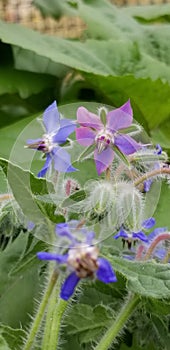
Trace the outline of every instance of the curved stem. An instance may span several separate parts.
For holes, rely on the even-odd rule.
[[[165,232],[161,234],[160,234],[153,240],[148,249],[146,252],[146,253],[143,259],[144,261],[148,260],[151,256],[156,247],[161,241],[170,240],[170,232]]]
[[[136,295],[129,294],[129,300],[123,306],[116,318],[114,322],[111,326],[106,332],[104,336],[102,338],[99,343],[96,347],[95,350],[107,350],[110,346],[121,330],[124,326],[126,322],[133,312],[136,307],[139,303],[140,302],[140,298]]]
[[[152,177],[162,174],[169,174],[170,176],[170,169],[168,168],[159,168],[161,169],[156,169],[147,173],[140,177],[135,181],[134,180],[134,185],[137,186],[142,183],[146,180]]]
[[[54,287],[56,283],[58,277],[58,273],[55,269],[53,272],[50,280],[45,293],[41,302],[35,318],[32,325],[28,338],[23,349],[24,350],[29,350],[31,349],[35,338],[41,322],[46,308],[47,304],[52,293]]]
[[[146,247],[141,244],[138,248],[136,253],[135,260],[139,260],[142,259],[142,253],[144,252],[145,248]]]

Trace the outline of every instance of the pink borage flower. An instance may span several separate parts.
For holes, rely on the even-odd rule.
[[[93,144],[95,145],[94,152],[94,157],[97,171],[98,175],[105,171],[111,164],[114,158],[114,150],[118,149],[117,150],[125,155],[130,155],[137,151],[141,148],[141,145],[134,140],[133,138],[126,134],[120,132],[131,126],[133,118],[133,112],[131,106],[129,99],[125,104],[118,108],[108,112],[106,108],[104,107],[99,110],[99,116],[94,114],[90,112],[84,107],[79,107],[77,111],[77,120],[81,127],[76,128],[76,138],[79,143],[83,146],[89,147]]]

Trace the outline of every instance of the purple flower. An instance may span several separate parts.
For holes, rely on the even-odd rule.
[[[54,161],[54,169],[60,172],[70,172],[78,170],[71,166],[70,155],[60,146],[66,142],[68,136],[75,130],[76,126],[75,122],[67,119],[60,119],[60,115],[58,111],[56,101],[54,101],[45,111],[43,115],[43,123],[45,127],[46,131],[42,138],[36,139],[31,139],[27,140],[28,148],[36,149],[46,154],[46,160],[44,165],[40,172],[38,173],[38,177],[42,177],[46,174],[47,170],[51,167],[52,161]]]
[[[141,145],[139,144],[128,135],[120,132],[132,125],[133,114],[129,99],[123,106],[122,106],[112,111],[108,112],[104,107],[100,109],[100,114],[102,115],[98,116],[90,112],[84,107],[79,107],[77,111],[77,119],[80,127],[76,129],[76,136],[77,140],[81,145],[85,146],[89,146],[95,143],[94,157],[98,174],[99,175],[108,168],[111,164],[114,158],[114,150],[117,149],[122,153],[126,155],[129,155],[135,152],[141,148]]]
[[[133,242],[139,241],[143,241],[143,242],[147,243],[149,240],[148,236],[146,236],[145,232],[142,231],[134,232],[133,231],[131,232],[123,228],[121,228],[119,232],[113,237],[116,239],[117,239],[120,237],[122,237],[123,243],[127,242],[129,250],[131,247]],[[155,219],[151,217],[152,218],[149,218],[142,223],[142,228],[144,231],[147,230],[151,229],[155,224]]]
[[[61,288],[60,297],[65,300],[67,300],[71,297],[74,292],[74,290],[78,283],[82,278],[91,277],[91,278],[95,277],[99,280],[105,283],[110,283],[118,281],[110,263],[106,259],[98,257],[99,253],[97,246],[92,244],[94,236],[94,232],[89,232],[84,226],[79,228],[79,222],[75,221],[71,221],[68,223],[63,223],[56,225],[56,232],[60,237],[65,237],[69,240],[71,244],[66,254],[61,255],[56,253],[40,252],[37,255],[38,258],[44,260],[55,260],[59,264],[65,264],[69,273],[64,282]],[[73,234],[77,232],[78,230],[78,236],[81,234],[86,236],[84,244]]]
[[[149,179],[144,181],[144,192],[149,192],[151,186],[153,182],[153,179],[149,178]],[[156,151],[155,149],[154,154],[160,155],[161,153],[162,155],[162,149],[160,145],[158,143],[156,146]],[[158,169],[160,168],[160,164],[157,162],[155,162],[153,166],[153,169]]]

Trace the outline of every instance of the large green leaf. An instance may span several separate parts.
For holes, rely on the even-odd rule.
[[[170,268],[169,264],[164,264],[153,262],[135,262],[124,259],[117,257],[108,258],[112,263],[114,270],[122,275],[126,278],[127,282],[127,286],[129,290],[142,296],[147,296],[147,297],[160,299],[164,298],[170,300]]]
[[[93,85],[107,97],[109,103],[117,106],[124,103],[130,97],[134,111],[134,118],[141,123],[142,126],[147,130],[149,125],[149,129],[155,128],[164,121],[170,118],[170,87],[168,83],[162,83],[160,80],[152,81],[150,79],[136,78],[130,74],[129,76],[119,77],[115,77],[111,76],[109,77],[95,76],[95,79],[93,81]],[[86,75],[87,78],[91,80],[93,76],[91,75]]]
[[[4,67],[0,69],[0,95],[5,94],[12,94],[17,93],[23,98],[28,98],[30,95],[39,93],[43,90],[55,85],[55,79],[49,75],[45,75],[33,73],[29,73],[25,71],[18,71],[14,69],[8,68],[10,67],[4,68]]]

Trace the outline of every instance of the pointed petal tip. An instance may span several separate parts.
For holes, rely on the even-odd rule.
[[[61,288],[60,295],[61,298],[67,301],[73,294],[76,286],[77,286],[78,283],[80,279],[75,273],[76,272],[74,272],[70,274],[65,280]]]

